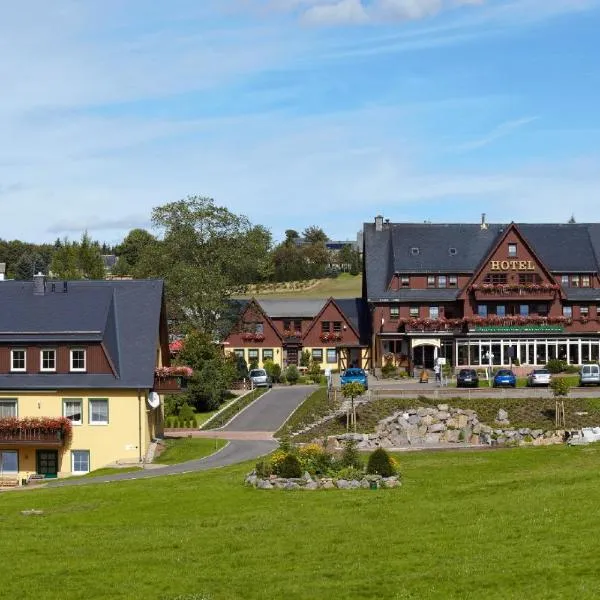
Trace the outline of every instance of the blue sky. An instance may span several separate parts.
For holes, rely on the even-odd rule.
[[[152,207],[197,193],[269,227],[277,240],[285,229],[319,224],[333,238],[353,238],[363,223],[380,213],[394,221],[477,222],[484,211],[490,221],[567,221],[572,213],[580,222],[600,219],[600,0],[202,0],[176,0],[151,4],[143,0],[27,0],[0,4],[0,238],[50,241],[59,236],[79,237],[85,228],[96,238],[116,243],[132,227],[148,226]]]

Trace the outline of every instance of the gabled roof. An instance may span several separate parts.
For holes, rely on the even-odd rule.
[[[271,318],[313,318],[323,307],[326,301],[325,299],[291,299],[269,300],[257,300],[266,314]]]
[[[405,299],[406,290],[390,291],[387,287],[394,273],[426,274],[431,273],[459,273],[472,274],[506,229],[509,224],[488,224],[483,230],[480,224],[464,224],[394,223],[384,224],[381,231],[376,231],[375,223],[364,223],[365,272],[367,296],[369,300]],[[581,224],[516,224],[523,237],[548,270],[556,273],[567,272],[600,272],[600,224],[596,223]],[[433,294],[426,293],[422,300],[434,300]]]
[[[16,374],[0,375],[0,389],[97,388],[128,388],[151,389],[153,385],[163,297],[163,282],[159,280],[129,280],[125,281],[73,281],[67,283],[67,292],[63,293],[62,282],[53,293],[50,282],[44,295],[33,295],[33,282],[17,281],[0,281],[0,342],[11,343],[86,343],[96,342],[102,344],[115,374]]]
[[[339,299],[334,299],[335,303],[359,336],[361,343],[369,343],[370,339],[371,319],[367,304],[362,298],[343,298]]]

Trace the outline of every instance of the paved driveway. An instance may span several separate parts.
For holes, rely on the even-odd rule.
[[[295,409],[315,388],[315,386],[292,386],[288,387],[273,388],[244,410],[222,429],[212,431],[186,431],[186,436],[191,434],[195,437],[217,437],[230,439],[229,444],[215,454],[205,458],[169,466],[152,468],[141,471],[89,478],[76,478],[62,480],[48,485],[47,487],[58,487],[140,479],[197,471],[226,466],[257,458],[271,452],[277,447],[277,442],[272,438],[273,434],[284,422]]]

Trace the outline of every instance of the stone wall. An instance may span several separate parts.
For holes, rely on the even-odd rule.
[[[492,426],[481,423],[475,411],[467,409],[453,408],[445,404],[439,404],[437,408],[423,407],[400,411],[380,421],[374,434],[346,434],[334,436],[336,445],[342,445],[345,440],[354,439],[360,449],[420,447],[435,446],[447,444],[493,445],[546,445],[562,443],[565,435],[564,431],[522,428],[517,429],[509,427],[508,414],[502,410],[498,411],[497,422]]]
[[[311,477],[310,473],[305,473],[303,477],[299,478],[281,478],[274,475],[268,478],[261,478],[256,475],[256,470],[246,476],[245,484],[260,489],[308,490],[327,489],[369,489],[394,488],[401,485],[400,476],[383,477],[376,475],[365,475],[359,480],[355,479],[351,480],[331,477]]]

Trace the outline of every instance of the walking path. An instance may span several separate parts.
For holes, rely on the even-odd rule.
[[[315,386],[294,386],[290,387],[274,388],[261,396],[236,416],[229,423],[219,430],[193,431],[186,430],[185,436],[218,438],[230,440],[228,444],[216,453],[204,458],[167,466],[152,465],[152,468],[139,471],[88,478],[69,478],[52,483],[50,487],[59,487],[118,481],[143,479],[168,475],[199,471],[226,466],[257,458],[273,451],[278,445],[272,435],[315,388]]]

